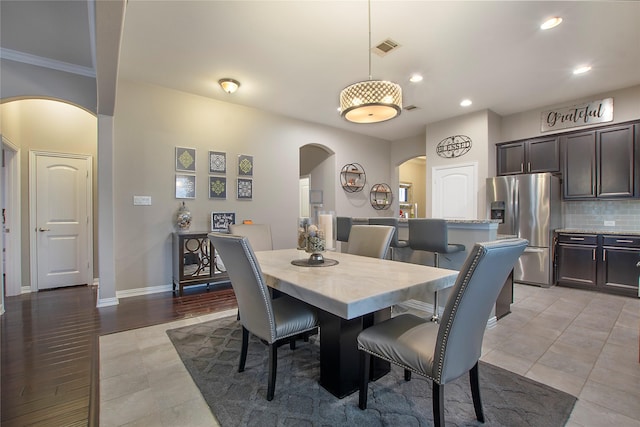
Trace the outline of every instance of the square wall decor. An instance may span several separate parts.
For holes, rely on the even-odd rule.
[[[194,148],[176,147],[175,151],[176,171],[195,172],[196,168],[196,151]]]
[[[175,178],[175,197],[179,199],[195,199],[196,193],[196,177],[193,175],[179,175],[177,174]]]
[[[237,200],[252,200],[252,180],[248,179],[238,178],[237,181]]]
[[[227,183],[225,177],[209,176],[209,198],[216,199],[226,199]]]
[[[254,163],[253,156],[245,155],[238,155],[238,176],[253,176]]]
[[[209,151],[209,174],[226,174],[226,153],[222,152],[213,151]]]

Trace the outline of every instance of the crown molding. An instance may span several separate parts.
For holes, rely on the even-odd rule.
[[[34,55],[5,48],[0,48],[0,58],[28,64],[56,70],[88,77],[96,78],[96,73],[94,69],[89,67],[81,66]]]

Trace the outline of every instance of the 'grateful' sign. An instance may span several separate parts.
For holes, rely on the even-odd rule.
[[[608,122],[613,120],[613,98],[602,99],[604,100],[593,101],[588,103],[555,109],[541,112],[541,131],[543,132],[560,129],[582,126],[599,123]]]

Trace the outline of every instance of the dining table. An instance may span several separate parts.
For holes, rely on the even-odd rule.
[[[296,248],[256,252],[256,256],[268,286],[315,307],[318,313],[320,342],[320,385],[338,398],[342,398],[356,391],[359,385],[360,359],[357,347],[357,335],[365,328],[391,317],[391,306],[412,299],[418,300],[431,299],[434,292],[453,286],[459,271],[422,265],[361,256],[338,252],[325,252],[325,264],[309,265],[304,262],[310,255]],[[390,364],[376,358],[376,363],[372,363],[370,377],[374,381],[389,372]]]

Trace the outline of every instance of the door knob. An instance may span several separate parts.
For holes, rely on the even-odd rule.
[[[47,228],[43,228],[41,227],[40,226],[39,231],[42,232],[50,231],[51,230]]]

